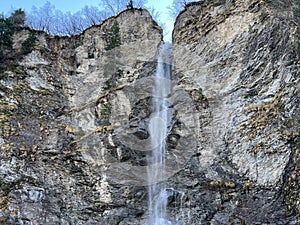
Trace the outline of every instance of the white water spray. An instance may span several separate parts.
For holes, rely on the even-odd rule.
[[[157,69],[154,79],[153,98],[153,112],[150,119],[149,126],[149,131],[151,139],[152,153],[148,160],[149,201],[149,214],[148,225],[172,225],[168,218],[167,209],[168,198],[170,194],[166,189],[165,179],[165,165],[166,141],[169,131],[171,116],[170,102],[171,88],[172,52],[172,45],[167,43],[165,44],[161,44],[159,51]]]

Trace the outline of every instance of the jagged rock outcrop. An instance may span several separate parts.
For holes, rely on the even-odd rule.
[[[136,205],[145,205],[145,190],[143,186],[129,189],[120,183],[108,184],[108,178],[120,177],[117,172],[107,176],[105,172],[111,163],[132,159],[132,155],[113,143],[114,132],[122,127],[122,114],[126,113],[139,99],[133,96],[151,89],[151,83],[142,82],[142,78],[147,81],[155,68],[157,49],[162,39],[162,30],[146,10],[135,9],[122,12],[118,16],[107,19],[100,25],[91,27],[78,36],[68,37],[51,37],[44,33],[35,32],[38,41],[33,51],[25,55],[20,54],[21,43],[30,35],[28,29],[20,30],[15,34],[13,51],[4,63],[5,70],[1,73],[1,133],[0,142],[1,146],[0,179],[0,224],[118,224],[126,218],[136,217],[143,212],[143,208]],[[142,85],[133,90],[129,88],[138,82]],[[112,42],[109,37],[119,38],[119,42]],[[118,28],[113,30],[113,25]],[[126,97],[125,93],[131,96]]]
[[[115,17],[109,18],[100,25],[89,28],[80,35],[71,37],[52,37],[36,31],[38,42],[33,51],[25,55],[20,52],[21,44],[30,32],[24,29],[17,32],[14,39],[14,48],[5,61],[5,70],[0,73],[0,224],[79,224],[101,224],[138,225],[145,224],[147,217],[147,166],[147,157],[150,153],[148,125],[152,108],[153,75],[156,70],[157,49],[162,39],[162,31],[146,10],[126,10]],[[166,180],[169,194],[168,207],[170,218],[188,224],[296,224],[300,222],[299,111],[299,73],[296,50],[297,38],[297,20],[292,14],[295,6],[289,1],[249,0],[245,1],[206,0],[190,4],[178,15],[173,33],[174,70],[172,80],[172,95],[168,98],[172,112],[172,122],[167,140],[166,171],[162,179]]]
[[[187,195],[192,206],[197,209],[192,211],[190,224],[204,224],[208,221],[213,224],[299,224],[300,205],[294,200],[299,198],[299,176],[298,166],[299,160],[299,84],[299,72],[295,48],[297,40],[295,34],[297,28],[293,16],[294,6],[288,1],[264,1],[250,0],[248,1],[203,1],[191,4],[178,16],[173,34],[174,44],[175,73],[180,77],[176,88],[189,91],[194,103],[194,112],[193,116],[198,143],[193,160],[189,167],[189,175],[181,174],[182,179],[187,180],[193,177],[197,185]]]

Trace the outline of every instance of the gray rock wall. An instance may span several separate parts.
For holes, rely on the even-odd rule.
[[[294,188],[299,188],[299,179],[297,169],[299,147],[296,142],[299,137],[299,77],[297,59],[295,51],[296,42],[295,35],[296,27],[291,13],[293,4],[286,5],[265,1],[203,1],[199,3],[191,3],[177,18],[173,34],[174,46],[175,72],[180,78],[176,86],[189,92],[194,103],[195,134],[197,135],[197,148],[192,162],[189,166],[191,175],[182,174],[182,179],[189,180],[193,177],[197,186],[187,191],[190,203],[193,207],[190,224],[204,224],[208,221],[215,224],[299,224],[299,204],[289,198],[298,198]]]

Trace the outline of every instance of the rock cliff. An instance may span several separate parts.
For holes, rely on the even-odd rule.
[[[151,96],[151,81],[150,76],[155,69],[157,49],[162,39],[162,31],[147,11],[135,9],[122,12],[117,16],[108,19],[98,26],[91,27],[78,36],[68,37],[51,37],[44,33],[36,32],[37,42],[33,51],[25,55],[20,52],[22,42],[28,37],[29,31],[25,29],[15,33],[13,51],[4,63],[4,70],[1,74],[1,94],[0,117],[1,121],[0,204],[0,224],[118,224],[126,219],[138,217],[143,214],[146,195],[144,186],[133,187],[121,185],[123,180],[126,184],[127,178],[120,176],[116,168],[107,175],[106,171],[112,164],[129,160],[135,162],[133,152],[128,148],[115,140],[116,133],[125,132],[126,125],[131,108],[144,96]],[[119,38],[118,42],[112,42],[113,38]],[[108,182],[115,178],[117,182]]]
[[[297,202],[299,185],[299,139],[299,73],[295,49],[296,43],[295,36],[296,28],[293,14],[293,4],[288,1],[203,1],[191,4],[178,16],[173,34],[174,44],[175,72],[179,78],[175,89],[184,89],[189,93],[193,103],[193,120],[197,127],[193,127],[197,142],[197,149],[189,168],[189,176],[181,175],[184,180],[195,179],[196,187],[188,191],[189,200],[194,209],[191,224],[210,222],[214,224],[295,224],[299,223],[300,206]]]
[[[145,224],[147,217],[147,166],[147,157],[149,153],[149,136],[148,127],[152,106],[153,75],[156,70],[157,49],[162,39],[162,31],[146,10],[126,10],[99,25],[89,28],[79,35],[70,37],[52,37],[36,31],[37,41],[33,51],[25,55],[20,52],[21,43],[28,37],[30,31],[23,29],[15,34],[13,51],[8,56],[1,74],[0,93],[0,224],[67,224],[103,224],[136,225]],[[297,38],[297,18],[293,16],[294,6],[290,1],[249,0],[245,1],[206,0],[190,4],[178,15],[173,33],[173,67],[171,105],[172,121],[167,143],[165,180],[168,188],[168,213],[175,224],[268,224],[298,224],[300,220],[300,200],[299,95],[299,64],[296,50]]]

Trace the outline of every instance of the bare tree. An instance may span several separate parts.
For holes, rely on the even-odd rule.
[[[100,11],[98,7],[92,6],[85,6],[81,11],[82,16],[84,16],[87,21],[89,25],[93,25],[101,23],[104,19],[108,17],[108,14],[104,11]]]
[[[176,19],[176,18],[180,11],[184,9],[184,8],[188,3],[196,1],[197,0],[173,0],[172,4],[169,8],[168,6],[169,11],[169,15],[173,18]]]
[[[133,6],[136,8],[144,8],[148,1],[149,0],[136,0],[134,1],[133,2]]]
[[[48,1],[42,7],[38,8],[33,6],[31,10],[27,15],[25,24],[31,28],[37,30],[41,30],[53,35],[61,35],[59,36],[77,34],[81,32],[85,29],[91,26],[96,24],[100,24],[103,20],[124,10],[125,10],[129,0],[101,0],[100,7],[90,6],[86,6],[81,10],[73,14],[69,12],[65,13],[55,9],[55,6]],[[130,2],[136,7],[142,7],[146,4],[147,0],[137,0]]]
[[[148,7],[147,9],[151,15],[153,19],[157,22],[162,29],[165,30],[166,26],[166,24],[162,21],[161,20],[160,15],[161,17],[160,13],[161,12],[159,12],[152,6],[153,7]]]
[[[148,7],[147,9],[151,15],[154,20],[159,21],[160,17],[160,12],[159,12],[152,6],[153,7]]]
[[[50,2],[46,2],[41,8],[36,8],[38,7],[33,6],[30,13],[27,16],[26,20],[26,24],[30,27],[37,30],[42,30],[48,33],[51,33],[51,27],[52,21],[54,17],[54,12],[55,8]]]
[[[103,6],[111,15],[115,15],[126,9],[128,5],[130,2],[127,0],[101,0],[100,6]],[[145,4],[149,1],[147,0],[135,0],[137,1],[132,1],[132,6],[136,8],[141,8],[145,7]]]
[[[28,14],[26,20],[26,24],[33,29],[38,30],[42,30],[50,34],[63,36],[64,35],[70,35],[77,34],[81,32],[88,27],[100,23],[110,15],[105,11],[93,6],[86,6],[81,10],[73,14],[69,12],[64,13],[59,10],[56,10],[54,6],[49,1],[46,4],[39,8],[34,6]]]
[[[68,21],[70,25],[69,24],[69,29],[71,29],[72,34],[76,34],[80,33],[91,25],[86,18],[82,16],[81,11],[76,12],[78,13],[73,14],[69,13]]]
[[[128,0],[102,0],[101,3],[102,1],[102,6],[104,6],[104,7],[111,15],[115,15],[122,11],[126,9],[127,1]]]

